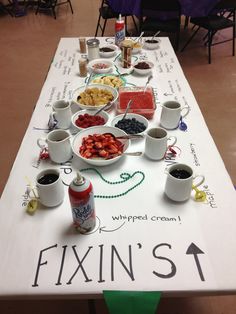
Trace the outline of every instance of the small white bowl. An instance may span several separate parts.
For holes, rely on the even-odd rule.
[[[76,121],[80,115],[86,115],[84,114],[94,115],[97,110],[88,110],[84,109],[86,110],[81,110],[75,113],[71,118],[72,126],[73,130],[73,134],[77,133],[85,129],[89,128],[90,127],[84,128],[80,127],[76,125]],[[104,126],[106,125],[109,119],[109,114],[107,113],[108,112],[102,111],[96,115],[102,117],[105,121],[106,122],[102,125]]]
[[[94,59],[88,63],[88,68],[95,73],[97,73],[102,74],[111,72],[113,67],[113,63],[111,61],[104,59]]]
[[[83,138],[88,136],[89,135],[98,134],[111,133],[115,136],[122,136],[127,135],[125,132],[117,128],[106,126],[97,126],[86,129],[85,129],[75,135],[75,136],[72,143],[72,149],[75,156],[76,156],[83,161],[94,166],[106,166],[115,163],[123,157],[123,154],[119,156],[115,157],[111,159],[101,159],[99,158],[89,159],[82,157],[79,151],[82,143]],[[123,152],[123,153],[127,150],[130,145],[130,141],[129,139],[125,139],[125,140],[120,139],[120,141],[124,143]]]
[[[135,42],[133,46],[132,53],[133,54],[137,54],[141,52],[143,45],[141,42]]]
[[[158,38],[154,38],[153,41],[155,42],[148,42],[151,41],[151,38],[149,38],[145,40],[144,43],[145,48],[150,49],[148,50],[153,50],[159,48],[159,46],[160,40]]]
[[[152,69],[153,69],[154,65],[152,62],[148,61],[140,61],[135,63],[133,68],[135,73],[136,73],[140,75],[149,75],[147,74],[151,73]],[[149,68],[147,69],[136,68],[136,65],[140,63],[145,63],[149,65]]]
[[[117,52],[118,51],[118,47],[116,45],[108,44],[107,45],[103,45],[103,46],[99,48],[99,55],[103,58],[109,58],[114,56]],[[113,50],[114,51],[101,51],[102,48],[109,48]]]
[[[141,132],[137,133],[134,134],[145,134],[143,133],[147,130],[148,126],[148,121],[144,116],[137,114],[131,113],[127,113],[126,118],[127,119],[131,119],[135,118],[138,121],[144,124],[145,128],[145,130]],[[111,122],[111,126],[115,127],[119,129],[116,125],[118,122],[119,121],[123,118],[124,114],[120,114],[120,115],[115,116]],[[127,131],[123,131],[125,132],[128,134],[130,134],[126,132]]]
[[[81,86],[74,91],[72,95],[72,102],[78,105],[80,108],[85,109],[95,110],[103,107],[108,103],[102,104],[92,105],[88,105],[79,102],[78,97],[85,89],[85,86]],[[107,90],[111,92],[113,96],[113,100],[111,102],[111,107],[117,100],[119,95],[117,89],[114,88],[110,86],[102,84],[89,84],[87,88],[89,89],[93,88],[97,88],[103,90]]]

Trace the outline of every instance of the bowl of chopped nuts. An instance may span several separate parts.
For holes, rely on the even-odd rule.
[[[112,70],[113,65],[111,61],[104,59],[94,59],[88,63],[88,68],[95,73],[97,73],[102,74],[111,72]]]
[[[152,69],[154,66],[154,64],[152,62],[148,61],[139,61],[135,63],[133,68],[134,72],[140,75],[147,75],[151,73]]]
[[[106,166],[112,164],[120,159],[130,146],[130,141],[127,137],[127,134],[123,131],[117,128],[106,126],[95,126],[90,128],[83,130],[75,135],[72,144],[72,148],[74,155],[83,161],[89,164],[96,166]],[[124,137],[126,138],[119,138]]]
[[[117,89],[116,89],[111,86],[106,85],[102,84],[89,84],[86,89],[86,86],[82,86],[78,88],[73,92],[72,97],[72,102],[76,104],[82,109],[98,109],[104,107],[109,103],[110,103],[110,107],[108,106],[105,108],[108,109],[117,101],[119,95]]]

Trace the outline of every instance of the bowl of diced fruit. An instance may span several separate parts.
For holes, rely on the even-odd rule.
[[[72,144],[72,148],[74,155],[83,161],[94,166],[106,166],[117,162],[121,157],[122,159],[124,154],[130,146],[130,139],[127,138],[127,134],[122,130],[118,128],[106,126],[95,126],[83,130],[75,135]]]
[[[103,74],[106,73],[111,72],[112,70],[113,65],[111,61],[104,59],[94,59],[88,63],[88,68],[95,73]]]
[[[103,110],[97,114],[95,116],[96,111],[92,110],[88,110],[84,109],[86,110],[81,110],[76,112],[71,118],[72,125],[73,131],[74,134],[81,131],[82,130],[90,127],[102,125],[106,125],[109,119],[109,114]]]

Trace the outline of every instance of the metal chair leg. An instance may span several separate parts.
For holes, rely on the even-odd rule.
[[[185,44],[181,50],[182,53],[184,50],[195,36],[199,30],[200,28],[199,26],[197,29],[192,35],[189,39]]]
[[[101,35],[103,38],[105,30],[107,21],[107,19],[105,19],[104,24],[102,29],[102,33]]]
[[[96,312],[95,301],[91,299],[89,300],[88,301],[89,313],[92,314],[96,314]]]
[[[73,10],[72,5],[70,0],[68,0],[69,5],[72,13],[73,15]]]
[[[99,27],[100,27],[101,13],[99,13],[99,16],[96,29],[95,36],[96,38],[97,36]]]
[[[209,31],[208,34],[208,63],[211,64],[211,50],[213,35],[214,35],[213,32]]]

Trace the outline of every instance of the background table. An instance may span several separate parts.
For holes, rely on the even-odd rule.
[[[53,102],[59,99],[71,99],[73,90],[84,83],[84,79],[78,76],[78,62],[79,56],[77,38],[63,38],[60,42],[50,69],[0,202],[0,243],[1,251],[0,274],[0,298],[13,297],[82,297],[101,296],[103,290],[127,290],[162,291],[167,295],[178,295],[220,293],[232,293],[236,291],[235,270],[236,257],[235,200],[234,188],[208,130],[201,113],[168,39],[161,38],[160,49],[153,51],[144,50],[137,57],[141,60],[147,59],[155,63],[152,83],[157,107],[154,118],[150,122],[150,126],[158,126],[161,112],[161,102],[174,99],[190,107],[190,112],[185,121],[189,127],[187,132],[176,130],[168,131],[169,135],[177,135],[177,144],[181,152],[174,158],[167,158],[158,162],[149,161],[145,156],[137,157],[126,156],[114,165],[98,169],[107,180],[120,182],[120,174],[125,172],[131,175],[138,171],[130,180],[123,184],[110,185],[103,182],[94,170],[87,170],[88,165],[77,160],[60,165],[38,160],[39,150],[36,143],[38,138],[47,135],[43,130],[46,126]],[[48,167],[59,168],[66,185],[76,176],[76,169],[87,169],[83,174],[89,177],[93,184],[96,195],[111,195],[118,194],[138,185],[124,196],[112,199],[96,199],[97,226],[91,234],[83,235],[76,233],[72,226],[72,218],[68,195],[60,206],[54,209],[39,208],[34,216],[26,215],[25,208],[29,200],[27,176],[33,183],[38,172]],[[192,166],[195,173],[204,174],[206,178],[202,188],[207,193],[207,201],[203,203],[194,202],[193,196],[188,202],[177,204],[164,197],[165,168],[176,162],[185,162]],[[127,76],[127,83],[143,86],[148,78],[132,75]],[[132,150],[144,150],[144,141],[132,143]],[[113,38],[100,38],[101,42],[113,42]],[[118,59],[114,57],[115,64],[119,67]]]
[[[219,0],[200,0],[196,2],[197,1],[191,0],[179,0],[179,1],[181,5],[182,14],[186,16],[196,17],[203,16],[207,15],[209,12],[214,6],[218,1]],[[122,0],[109,0],[110,5],[115,12],[118,12],[122,14],[130,14],[138,16],[140,16],[140,12],[141,0],[128,0],[130,1]]]

